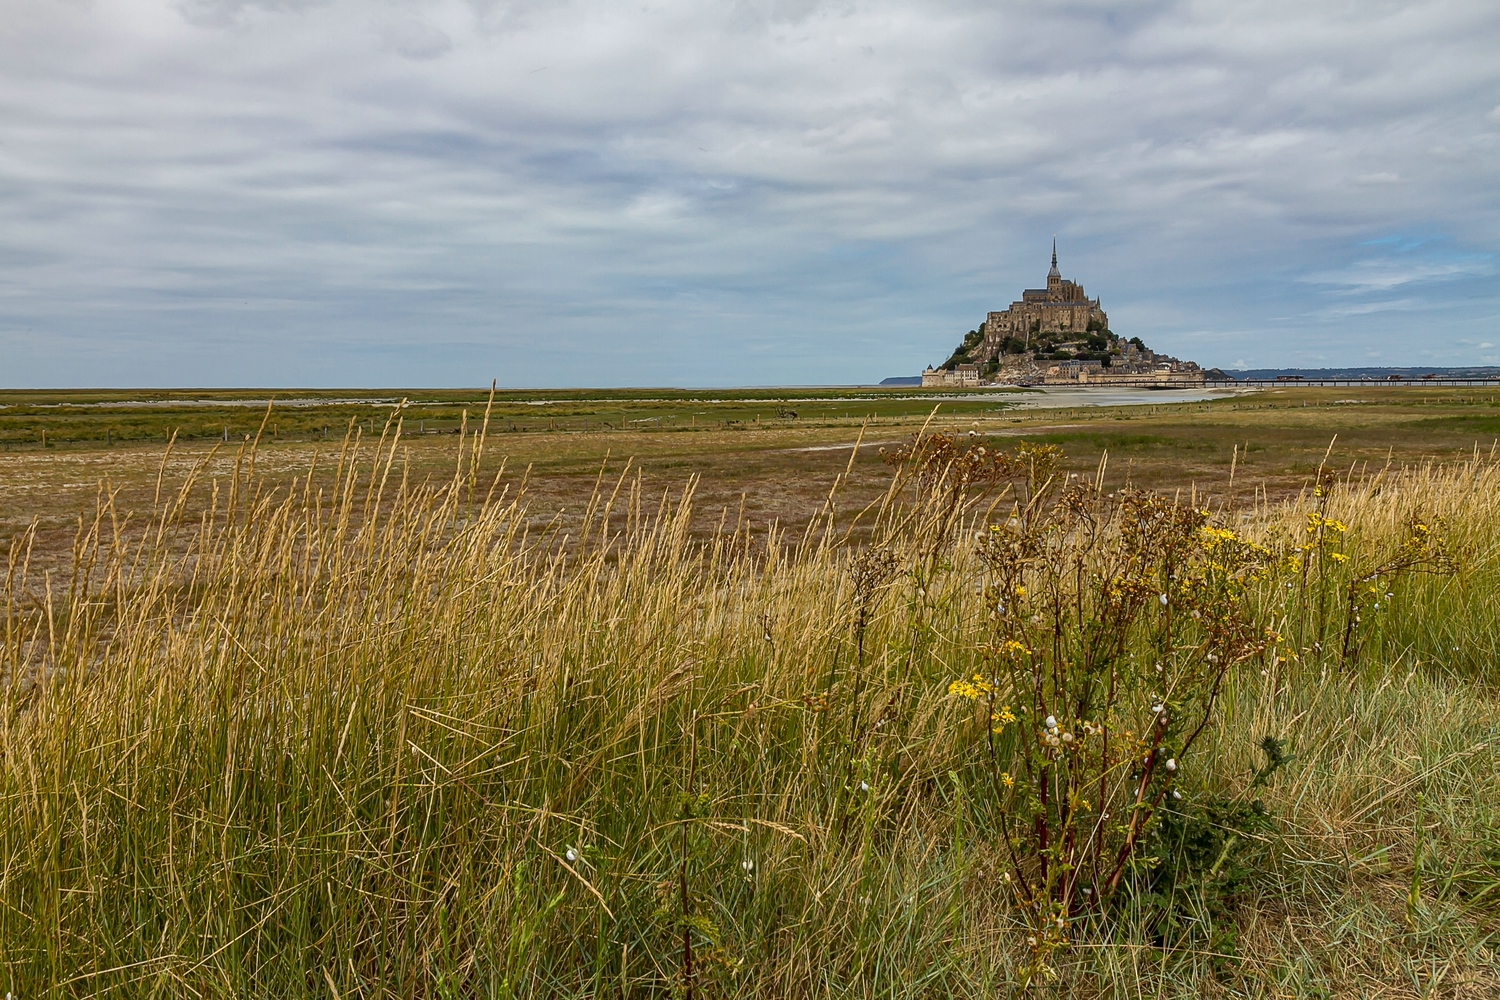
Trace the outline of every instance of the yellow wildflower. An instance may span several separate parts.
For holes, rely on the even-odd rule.
[[[1337,533],[1347,532],[1347,525],[1337,519],[1324,517],[1314,512],[1308,514],[1308,532],[1315,532],[1322,527]]]
[[[1204,526],[1202,530],[1205,545],[1211,547],[1224,543],[1236,543],[1241,540],[1231,531],[1227,529]]]
[[[948,686],[948,694],[966,698],[970,700],[977,700],[981,695],[979,689],[969,682],[964,680],[955,680]]]

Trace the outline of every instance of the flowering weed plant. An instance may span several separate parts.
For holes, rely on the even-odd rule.
[[[1248,586],[1265,575],[1268,549],[1211,523],[1208,512],[1134,489],[1105,493],[1091,483],[1054,480],[1033,486],[975,538],[987,614],[978,636],[980,670],[949,682],[948,694],[974,703],[979,736],[974,746],[989,777],[989,795],[1009,863],[1005,879],[1032,926],[1033,975],[1048,971],[1047,956],[1068,941],[1076,923],[1104,913],[1125,879],[1141,864],[1140,849],[1192,762],[1192,750],[1212,718],[1221,687],[1234,665],[1262,654],[1276,635],[1260,623]]]

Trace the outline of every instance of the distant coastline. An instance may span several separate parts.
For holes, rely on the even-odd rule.
[[[1361,379],[1382,380],[1394,375],[1406,379],[1419,379],[1430,374],[1440,378],[1500,378],[1500,366],[1443,366],[1387,367],[1346,366],[1325,368],[1293,368],[1225,370],[1225,374],[1234,380],[1269,380],[1281,377],[1310,379]]]

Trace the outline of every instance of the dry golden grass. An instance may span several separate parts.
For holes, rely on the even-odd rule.
[[[526,501],[466,440],[439,482],[403,477],[398,443],[346,448],[329,469],[269,480],[255,452],[164,479],[159,502],[134,517],[106,494],[59,572],[32,573],[24,534],[11,548],[5,585],[0,722],[0,986],[20,996],[661,996],[684,987],[684,932],[693,952],[692,986],[700,996],[983,996],[1016,987],[1031,957],[1025,920],[999,881],[1002,847],[971,763],[976,731],[946,685],[976,662],[981,607],[971,529],[983,506],[936,510],[892,493],[878,534],[899,570],[875,595],[858,656],[856,555],[845,540],[859,510],[836,489],[804,535],[779,540],[729,520],[709,534],[694,530],[692,481],[654,499],[631,480],[605,481],[567,531],[538,532]],[[1259,794],[1272,817],[1242,856],[1248,875],[1233,888],[1183,883],[1170,934],[1137,901],[1075,928],[1045,992],[1084,996],[1493,996],[1500,866],[1500,725],[1495,686],[1500,466],[1477,460],[1352,480],[1335,488],[1326,513],[1346,523],[1351,566],[1375,565],[1400,542],[1411,512],[1442,519],[1462,570],[1400,580],[1352,664],[1307,644],[1235,669],[1189,775],[1192,796],[1241,795],[1263,735],[1284,736],[1295,759]],[[1238,532],[1275,546],[1302,540],[1311,494],[1218,515]],[[1309,634],[1284,574],[1265,580],[1258,608],[1284,635]]]

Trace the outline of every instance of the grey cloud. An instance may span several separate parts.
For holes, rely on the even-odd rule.
[[[144,0],[98,0],[88,14],[45,13],[0,40],[0,340],[5,381],[140,380],[119,357],[153,350],[177,359],[160,381],[459,381],[482,369],[514,382],[848,381],[913,370],[946,354],[954,335],[1044,273],[1049,234],[1060,233],[1064,271],[1104,298],[1116,328],[1208,362],[1298,360],[1355,346],[1398,354],[1410,339],[1410,311],[1380,307],[1395,289],[1443,319],[1425,343],[1461,362],[1474,349],[1449,338],[1498,325],[1489,263],[1500,253],[1500,137],[1492,126],[1500,11],[1481,0],[1364,5],[1181,3],[782,2],[406,0],[194,4],[195,20]]]
[[[378,30],[389,48],[402,55],[414,59],[423,60],[436,58],[450,51],[453,46],[451,38],[440,28],[419,18],[407,17],[395,23],[383,26]]]
[[[243,24],[247,18],[258,15],[300,12],[332,2],[332,0],[178,0],[176,6],[185,20],[194,25],[221,27]]]

